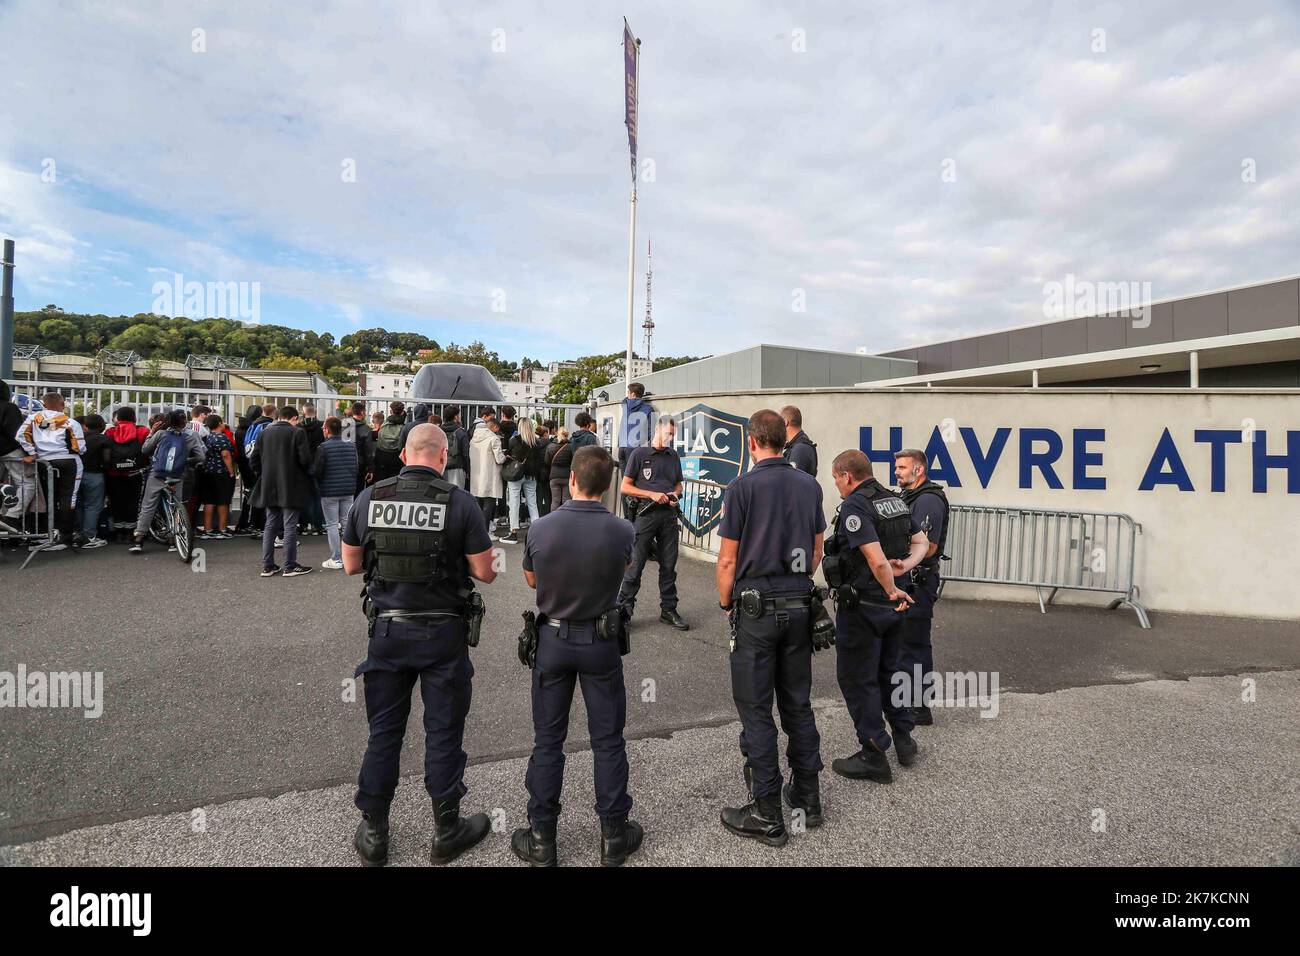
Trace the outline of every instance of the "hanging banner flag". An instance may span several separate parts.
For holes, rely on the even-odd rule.
[[[637,86],[639,51],[639,45],[625,18],[623,43],[625,54],[625,75],[626,123],[630,150],[632,178],[635,182],[637,170],[637,128],[638,90]]]

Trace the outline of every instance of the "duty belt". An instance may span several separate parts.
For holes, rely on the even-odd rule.
[[[442,619],[460,619],[464,616],[462,612],[442,611],[384,611],[376,613],[375,620],[390,620],[403,623]]]

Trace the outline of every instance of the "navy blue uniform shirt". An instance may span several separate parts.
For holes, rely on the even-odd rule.
[[[736,572],[737,581],[749,578],[795,574],[810,574],[815,536],[826,529],[822,489],[817,481],[809,475],[790,466],[783,457],[760,460],[746,473],[730,483],[725,491],[720,528],[721,537],[739,542]]]
[[[816,448],[804,431],[800,431],[785,447],[783,454],[785,460],[800,470],[816,478],[818,463]]]
[[[451,493],[444,525],[445,545],[448,554],[471,555],[490,550],[491,542],[482,512],[475,499],[462,489],[454,488]],[[450,585],[434,588],[415,583],[399,583],[383,589],[373,582],[367,587],[370,597],[379,611],[458,610],[464,601],[456,595],[456,588]],[[365,489],[357,496],[343,530],[342,541],[351,546],[362,546],[369,526],[373,486]],[[422,466],[405,466],[399,471],[401,476],[424,474],[433,477],[441,477],[434,469]]]
[[[572,621],[586,621],[596,618],[615,605],[625,570],[632,557],[636,531],[631,523],[609,512],[600,502],[574,499],[533,523],[528,530],[522,568],[536,574],[536,596],[538,610],[549,618]]]
[[[634,449],[630,452],[624,474],[633,479],[634,486],[642,490],[665,493],[673,493],[677,485],[683,481],[683,473],[679,454],[669,445],[660,450],[652,446],[643,446]]]
[[[943,501],[934,493],[923,493],[912,502],[911,508],[913,516],[919,527],[926,535],[931,543],[938,545],[942,537],[946,518],[946,508]],[[940,559],[938,552],[923,563],[929,565],[937,566]]]
[[[861,545],[880,542],[871,518],[871,505],[865,495],[851,494],[841,503],[839,529],[844,532],[852,549],[860,552]],[[910,588],[910,576],[904,575],[895,578],[897,585],[905,590]],[[914,513],[910,520],[910,534],[914,535],[922,531]]]

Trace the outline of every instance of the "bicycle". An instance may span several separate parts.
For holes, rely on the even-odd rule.
[[[193,522],[183,502],[178,495],[178,487],[184,479],[174,478],[166,480],[165,487],[152,523],[150,527],[150,536],[159,543],[174,546],[181,561],[186,564],[191,562],[193,555],[194,531]]]

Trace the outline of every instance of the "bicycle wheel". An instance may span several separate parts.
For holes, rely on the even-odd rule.
[[[172,508],[172,518],[174,541],[178,556],[182,562],[188,564],[192,560],[193,554],[194,533],[193,522],[182,502],[177,501]]]
[[[150,526],[149,534],[157,543],[170,546],[172,542],[172,535],[168,513],[168,508],[165,502],[161,502]]]

